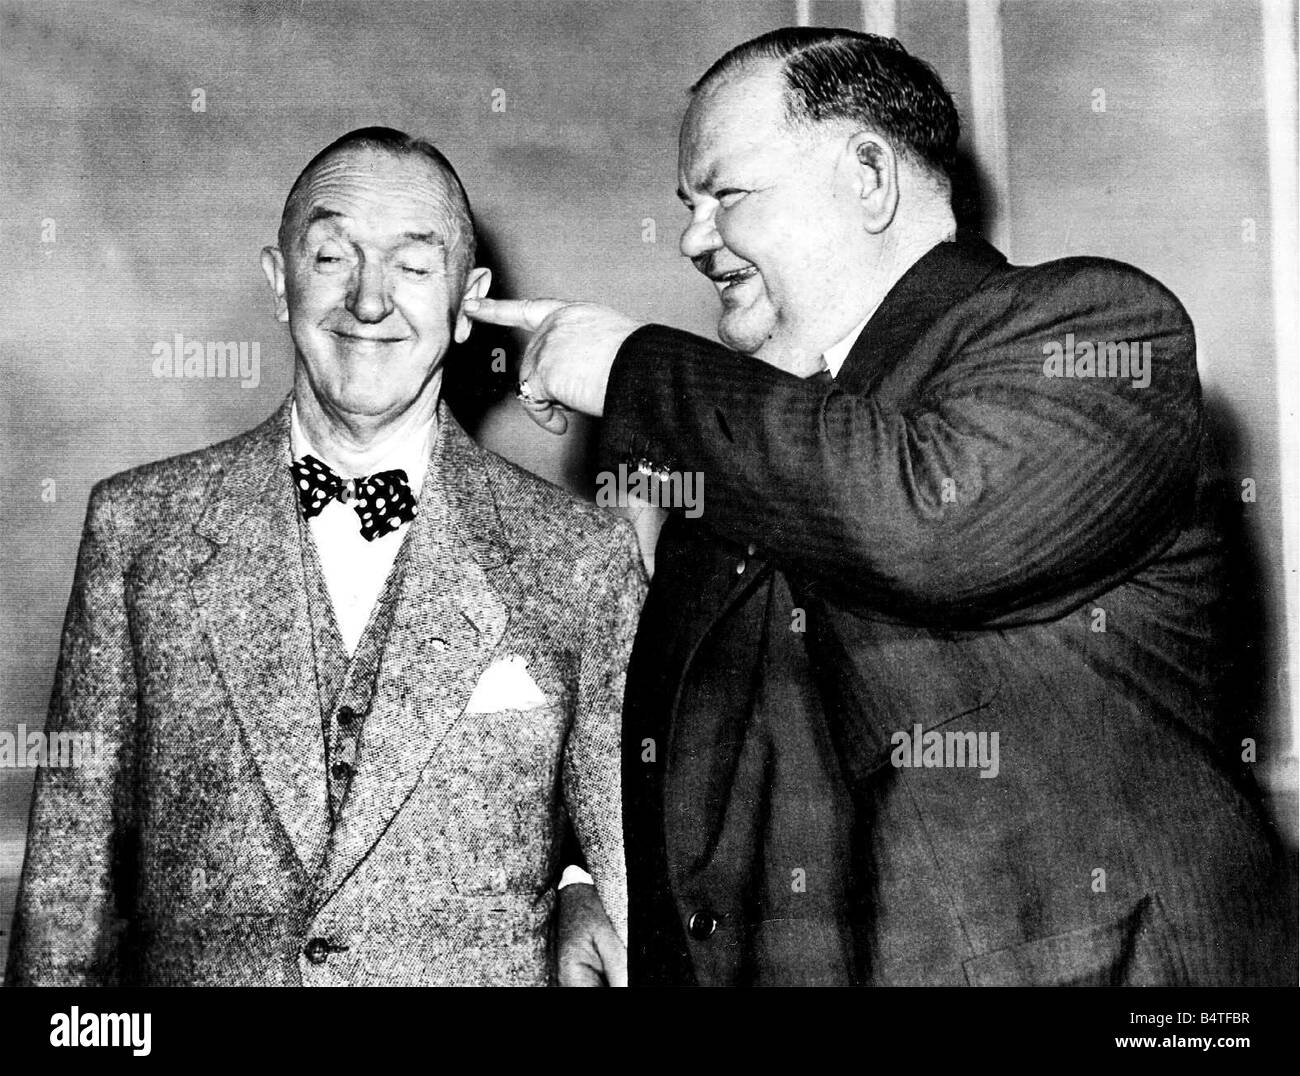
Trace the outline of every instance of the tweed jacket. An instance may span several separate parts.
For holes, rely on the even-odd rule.
[[[37,776],[7,979],[18,984],[545,984],[553,977],[547,931],[566,812],[615,928],[627,936],[617,743],[625,664],[646,584],[632,529],[473,444],[444,405],[417,516],[406,538],[405,572],[344,810],[331,824],[300,535],[291,479],[287,402],[262,426],[211,448],[128,471],[98,484],[92,492],[46,729],[95,732],[104,746],[92,767],[42,769]],[[541,695],[490,694],[486,705],[469,705],[476,688],[505,668],[529,676]]]
[[[605,403],[605,453],[708,477],[700,518],[675,515],[665,525],[628,675],[624,775],[634,983],[858,983],[874,985],[1296,983],[1294,925],[1286,851],[1258,797],[1245,727],[1225,692],[1224,642],[1235,621],[1225,598],[1224,510],[1204,435],[1193,326],[1179,302],[1154,279],[1124,264],[1086,257],[1015,267],[977,236],[961,235],[925,254],[884,298],[831,385],[800,379],[700,338],[655,325],[634,332],[616,358]]]

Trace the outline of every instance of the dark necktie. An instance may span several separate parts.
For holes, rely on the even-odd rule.
[[[306,455],[290,465],[304,518],[310,519],[319,514],[330,499],[337,498],[340,502],[351,505],[359,517],[361,534],[368,542],[391,531],[416,517],[416,504],[404,470],[394,469],[352,479],[343,479],[324,463],[311,455]]]

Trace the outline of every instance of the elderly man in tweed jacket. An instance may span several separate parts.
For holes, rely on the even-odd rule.
[[[38,774],[8,978],[22,984],[542,984],[557,978],[550,942],[562,834],[571,826],[596,883],[562,890],[559,904],[576,908],[560,933],[590,972],[617,982],[627,932],[617,729],[626,660],[645,587],[633,531],[474,445],[441,402],[441,362],[451,341],[469,335],[460,301],[487,291],[488,271],[476,268],[468,203],[452,168],[430,144],[374,127],[343,137],[309,163],[288,197],[279,239],[262,261],[297,350],[294,395],[264,424],[226,443],[109,478],[92,493],[47,729],[97,733],[105,749],[95,765]]]

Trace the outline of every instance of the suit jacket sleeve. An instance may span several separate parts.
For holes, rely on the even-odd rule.
[[[563,774],[566,806],[604,908],[621,939],[627,942],[627,888],[623,839],[621,775],[621,721],[626,670],[646,589],[645,576],[633,528],[620,522],[612,542],[604,542],[585,557],[577,578],[589,582],[582,629],[577,715],[565,747]]]
[[[1027,279],[980,292],[962,308],[970,317],[949,327],[950,338],[914,361],[925,369],[912,373],[913,355],[878,357],[908,387],[890,394],[852,393],[807,382],[701,338],[660,326],[645,326],[628,337],[615,361],[606,397],[602,450],[609,464],[643,456],[662,466],[704,474],[702,524],[718,537],[757,546],[760,553],[833,589],[838,603],[934,625],[985,626],[1052,618],[1104,589],[1159,552],[1177,534],[1197,467],[1201,416],[1192,327],[1177,300],[1152,279],[1125,265],[1089,259],[1018,272]],[[1065,341],[1068,332],[1080,341],[1147,341],[1153,345],[1151,383],[1143,389],[1117,377],[1049,378],[1044,374],[1045,344]]]
[[[43,764],[36,776],[25,861],[18,896],[8,974],[11,985],[113,985],[119,980],[122,932],[115,902],[120,878],[129,866],[135,704],[136,690],[124,600],[122,559],[113,524],[113,506],[107,488],[102,484],[93,491],[78,558],[46,728],[51,751],[60,734],[80,737],[95,748],[87,763],[71,767]]]

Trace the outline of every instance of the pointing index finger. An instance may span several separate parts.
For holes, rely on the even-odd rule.
[[[513,300],[487,299],[466,301],[463,307],[464,313],[474,320],[486,323],[523,329],[532,332],[537,331],[548,316],[567,304],[562,299],[533,299]]]

